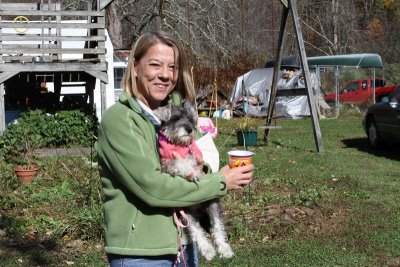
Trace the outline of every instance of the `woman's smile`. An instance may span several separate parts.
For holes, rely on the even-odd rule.
[[[136,76],[139,95],[138,94],[139,99],[152,109],[158,108],[161,103],[175,87],[177,78],[177,69],[175,61],[175,52],[173,48],[162,43],[157,43],[149,48],[146,54],[137,62],[135,62],[135,66],[133,70],[133,75]]]

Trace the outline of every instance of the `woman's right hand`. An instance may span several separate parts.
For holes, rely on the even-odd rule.
[[[233,168],[231,168],[227,165],[221,168],[220,172],[225,176],[226,180],[227,191],[238,189],[240,189],[247,185],[251,182],[253,174],[254,167],[253,163],[249,165]]]

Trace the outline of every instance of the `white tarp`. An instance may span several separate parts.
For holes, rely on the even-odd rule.
[[[261,68],[252,70],[238,77],[234,85],[230,101],[232,102],[234,111],[242,112],[244,114],[259,117],[263,117],[267,115],[274,68]],[[281,117],[296,118],[310,115],[308,104],[307,96],[292,96],[288,97],[277,97],[275,104],[274,115],[277,117]],[[304,81],[301,70],[295,70],[289,71],[285,70],[281,70],[279,74],[280,78],[277,85],[277,90],[293,89],[298,88],[305,88]],[[311,87],[316,89],[317,81],[317,77],[315,73],[310,73]]]

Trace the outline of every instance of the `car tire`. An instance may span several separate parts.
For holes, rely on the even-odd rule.
[[[367,132],[368,140],[369,144],[373,147],[380,147],[382,143],[376,124],[374,119],[371,118],[368,122],[367,127]]]

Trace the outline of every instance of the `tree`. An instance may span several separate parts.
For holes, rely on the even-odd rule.
[[[282,5],[279,0],[114,0],[107,9],[106,19],[109,33],[115,49],[129,49],[132,43],[143,31],[162,29],[171,33],[176,36],[190,53],[193,64],[198,68],[206,67],[212,69],[217,68],[219,72],[224,69],[227,73],[245,57],[249,65],[247,70],[261,65],[275,56],[281,17]],[[400,0],[298,0],[297,4],[304,38],[307,56],[331,55],[369,52],[382,54],[384,61],[399,61],[399,57],[396,53],[398,46],[394,39],[397,38],[400,13]],[[290,19],[288,29],[284,54],[297,54],[296,42]],[[388,42],[395,49],[386,49]],[[246,71],[241,66],[240,71]]]
[[[109,34],[115,50],[129,49],[132,43],[145,29],[151,28],[151,26],[155,20],[160,18],[160,0],[115,0],[107,7],[106,14],[106,23]]]

